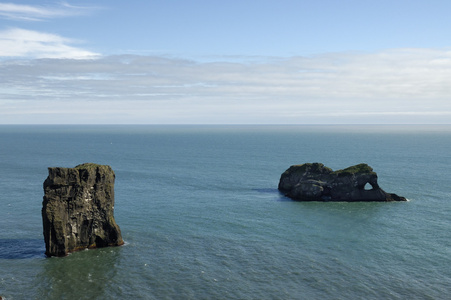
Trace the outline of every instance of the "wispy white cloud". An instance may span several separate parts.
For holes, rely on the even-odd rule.
[[[10,3],[0,3],[0,17],[12,20],[27,21],[40,21],[51,18],[57,18],[85,14],[92,10],[92,7],[82,7],[70,5],[66,2],[62,2],[54,6],[33,5],[29,5]]]
[[[99,54],[72,46],[70,45],[79,42],[74,40],[65,38],[58,35],[23,29],[17,28],[11,28],[6,30],[0,31],[0,57],[17,57],[52,58],[85,58],[97,56]]]
[[[33,120],[46,123],[51,115],[54,122],[86,123],[385,123],[449,123],[451,112],[451,51],[427,49],[397,49],[373,53],[337,53],[308,57],[274,58],[250,62],[236,62],[217,61],[203,62],[163,57],[141,56],[112,56],[89,60],[59,59],[4,61],[0,64],[0,120]]]
[[[83,58],[96,56],[98,54],[75,45],[80,43],[79,41],[63,37],[59,35],[33,30],[10,27],[0,31],[0,58],[11,57],[44,58]],[[84,7],[71,5],[66,2],[57,2],[59,3],[44,5],[30,5],[11,3],[0,3],[0,19],[6,19],[9,21],[42,21],[57,18],[63,18],[71,16],[84,15],[91,13],[97,7]]]

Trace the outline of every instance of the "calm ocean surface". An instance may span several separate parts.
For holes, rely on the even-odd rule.
[[[0,295],[5,299],[451,299],[451,126],[0,126]],[[73,167],[86,161],[110,165],[116,173],[115,198],[115,216],[126,242],[126,246],[83,251],[61,258],[45,258],[41,218],[43,184],[50,166]],[[321,162],[335,170],[363,162],[368,163],[378,173],[380,186],[386,191],[407,197],[411,201],[399,203],[298,203],[284,198],[276,191],[280,176],[291,164]]]

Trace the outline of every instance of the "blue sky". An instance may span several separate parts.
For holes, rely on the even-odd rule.
[[[249,123],[300,124],[396,123],[451,123],[451,43],[449,38],[451,1],[417,1],[413,0],[369,1],[336,0],[300,1],[70,1],[0,1],[0,124],[32,123],[45,124],[65,123],[102,124],[245,124]]]

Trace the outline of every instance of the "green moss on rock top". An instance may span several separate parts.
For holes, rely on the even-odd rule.
[[[79,170],[84,169],[88,170],[95,169],[111,169],[111,167],[107,165],[103,165],[92,163],[85,163],[78,165],[73,169]]]
[[[355,174],[360,173],[365,173],[376,174],[370,166],[364,163],[360,163],[362,164],[355,165],[341,170],[334,171],[333,174],[335,174],[339,176],[343,176]]]
[[[327,173],[331,173],[332,171],[333,170],[325,166],[321,163],[303,163],[305,164],[295,165],[291,166],[286,172],[291,173],[303,173],[307,171],[314,172]]]

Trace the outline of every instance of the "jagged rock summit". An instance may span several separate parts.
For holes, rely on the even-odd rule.
[[[43,185],[45,194],[43,200],[42,216],[43,222],[43,231],[46,247],[46,256],[64,256],[71,252],[91,248],[124,245],[119,226],[115,223],[114,214],[114,188],[115,174],[110,166],[87,163],[79,165],[74,168],[66,168],[56,167],[48,168],[49,174]]]
[[[377,175],[369,165],[365,164],[360,164],[341,170],[334,171],[320,163],[306,163],[301,165],[293,165],[282,174],[279,182],[278,189],[286,196],[295,200],[302,201],[346,201],[350,202],[357,201],[378,201],[382,202],[389,201],[406,201],[406,199],[395,194],[387,193],[378,186],[377,179]]]

